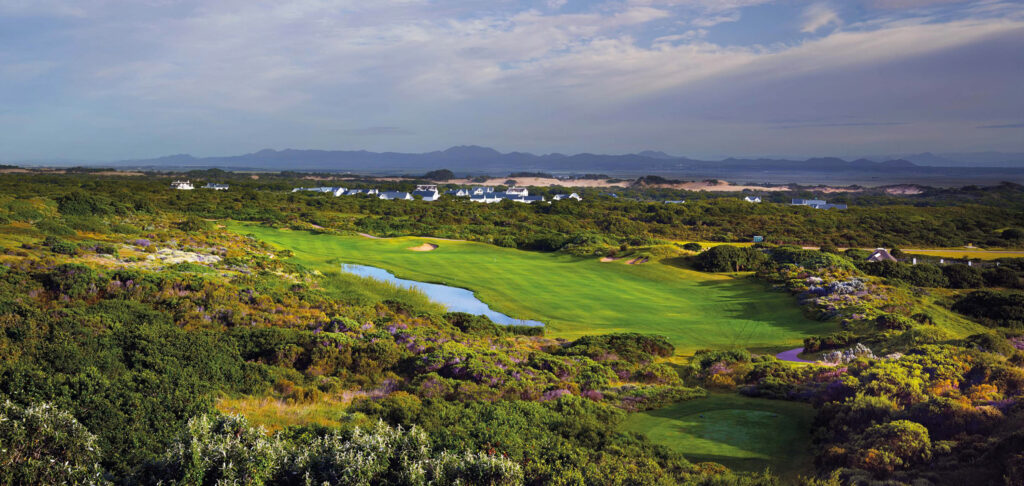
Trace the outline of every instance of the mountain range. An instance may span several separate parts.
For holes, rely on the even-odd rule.
[[[717,161],[707,161],[673,156],[659,151],[646,151],[634,154],[614,155],[584,153],[569,155],[555,153],[542,155],[520,152],[501,153],[491,148],[476,146],[456,146],[445,150],[422,153],[308,150],[287,149],[283,150],[266,149],[243,155],[198,158],[186,153],[151,159],[133,160],[117,162],[117,166],[164,168],[214,167],[229,169],[334,171],[385,172],[420,171],[446,168],[458,173],[473,174],[499,174],[511,171],[580,172],[632,173],[641,175],[653,172],[657,173],[717,168],[773,170],[864,171],[880,171],[918,167],[913,162],[901,159],[876,161],[865,158],[849,161],[833,157],[814,158],[803,160],[773,159],[764,158],[754,159],[729,158]]]
[[[120,161],[113,164],[118,167],[164,170],[180,170],[213,168],[262,171],[294,170],[301,171],[348,172],[372,175],[420,174],[437,169],[450,169],[458,175],[480,175],[503,176],[513,172],[542,172],[560,175],[599,173],[617,177],[634,177],[652,174],[676,177],[776,183],[871,184],[916,182],[940,185],[1004,181],[1024,182],[1024,165],[983,167],[953,167],[956,161],[950,157],[925,153],[902,157],[864,157],[853,160],[825,157],[796,160],[780,158],[729,158],[711,161],[675,156],[658,151],[646,151],[634,154],[612,155],[585,153],[570,155],[556,153],[540,155],[522,152],[502,153],[492,148],[470,145],[452,147],[445,150],[422,153],[280,149],[266,149],[243,155],[211,157],[198,157],[182,154],[150,159]],[[977,161],[995,161],[1006,164],[1018,155],[991,153],[971,155]]]

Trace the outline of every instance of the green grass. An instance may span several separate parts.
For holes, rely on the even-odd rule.
[[[692,462],[717,462],[736,470],[749,471],[762,471],[769,466],[775,473],[787,478],[810,473],[812,452],[810,438],[811,423],[814,413],[813,408],[806,404],[776,400],[750,398],[732,394],[712,394],[706,398],[691,400],[655,410],[630,415],[621,427],[625,431],[643,433],[654,442],[665,445],[683,454]]]
[[[413,237],[382,239],[291,231],[227,222],[227,228],[245,234],[251,234],[271,244],[294,251],[293,262],[322,271],[335,271],[340,263],[356,263],[384,268],[402,278],[445,284],[470,289],[495,310],[519,319],[534,319],[546,322],[550,336],[573,338],[581,335],[617,332],[639,332],[665,335],[681,354],[691,354],[695,349],[739,347],[770,352],[800,345],[802,337],[832,332],[835,325],[805,319],[789,295],[769,291],[759,282],[679,268],[666,260],[630,266],[623,262],[601,263],[595,258],[583,258],[557,253],[528,252],[477,243]],[[415,252],[407,249],[426,242],[436,243],[440,248],[427,252]]]

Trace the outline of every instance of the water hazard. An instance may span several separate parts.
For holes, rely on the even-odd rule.
[[[449,311],[466,313],[485,316],[497,324],[508,325],[543,326],[543,322],[532,320],[516,319],[493,310],[486,304],[475,297],[474,293],[465,289],[439,284],[428,283],[398,278],[386,270],[371,266],[352,264],[342,264],[341,269],[345,272],[393,284],[402,288],[415,289],[424,293],[428,298],[445,306]]]

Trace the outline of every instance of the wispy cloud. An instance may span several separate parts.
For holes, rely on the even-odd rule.
[[[775,128],[782,129],[793,129],[816,128],[839,128],[862,127],[881,127],[906,125],[908,123],[902,122],[844,122],[824,123],[818,122],[816,123],[804,123],[780,125]]]
[[[1024,123],[1014,123],[1010,124],[1006,124],[986,125],[979,126],[976,128],[985,129],[994,129],[1017,128],[1024,128]]]
[[[805,33],[815,33],[825,27],[842,25],[842,21],[835,9],[828,5],[823,3],[817,3],[806,8],[803,14],[803,22],[801,31]]]

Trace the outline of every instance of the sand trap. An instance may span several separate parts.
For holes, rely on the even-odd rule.
[[[436,249],[440,246],[435,244],[429,243],[424,243],[418,246],[408,248],[409,250],[414,251],[431,251]]]
[[[613,262],[619,259],[620,258],[609,257],[605,256],[607,257],[601,257],[599,261],[603,263]]]
[[[639,257],[633,259],[628,262],[627,263],[631,265],[646,263],[650,259],[647,257]]]

